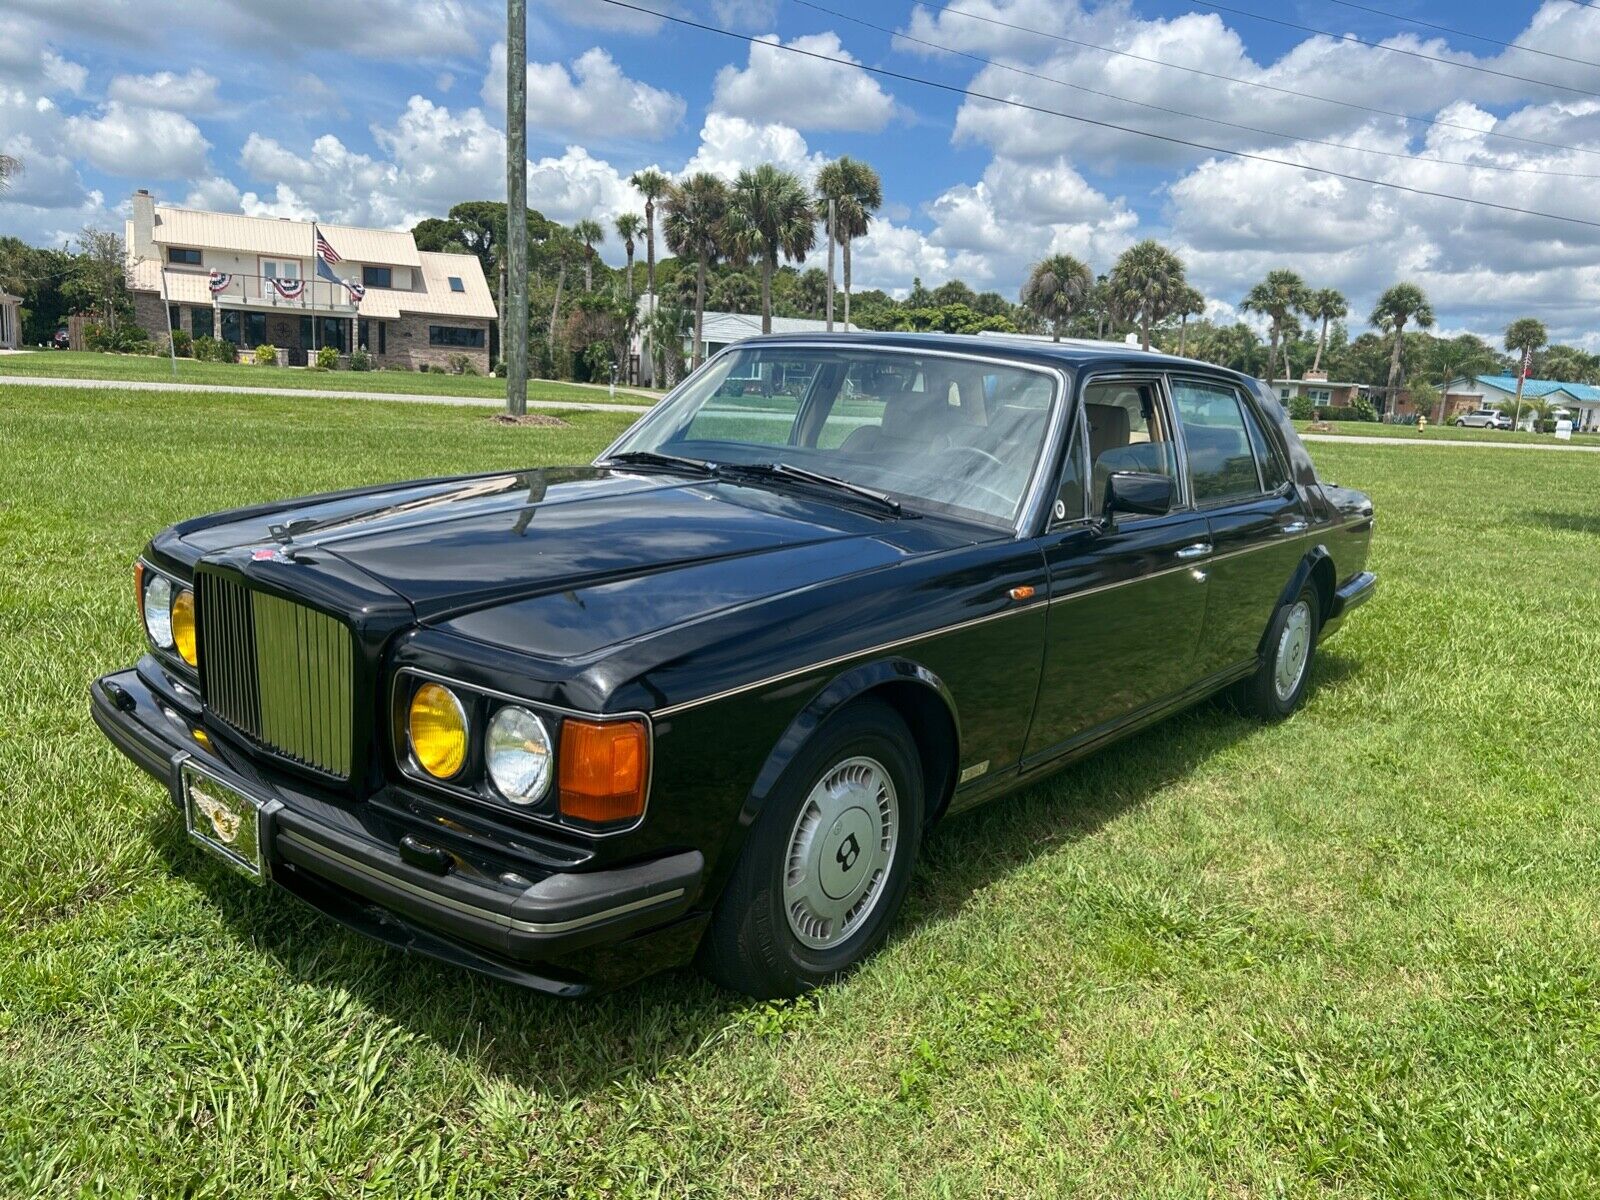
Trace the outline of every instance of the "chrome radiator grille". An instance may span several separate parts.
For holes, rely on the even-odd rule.
[[[293,602],[251,590],[231,578],[202,571],[196,577],[200,679],[206,704],[216,716],[273,752],[333,776],[348,778],[351,770],[353,649],[349,630],[336,619]]]

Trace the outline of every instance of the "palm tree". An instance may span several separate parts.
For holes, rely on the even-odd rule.
[[[1034,265],[1021,290],[1020,301],[1023,306],[1050,325],[1053,340],[1059,342],[1063,326],[1083,308],[1094,285],[1092,272],[1083,262],[1068,254],[1057,254],[1044,259]]]
[[[575,250],[574,234],[558,226],[545,241],[544,247],[547,258],[552,258],[558,263],[558,276],[548,329],[548,344],[550,351],[554,352],[556,341],[556,331],[566,273]]]
[[[630,178],[630,183],[645,197],[644,216],[647,256],[647,291],[653,297],[655,293],[655,209],[656,201],[667,195],[672,185],[666,176],[654,168],[648,168],[634,173]]]
[[[698,368],[702,362],[706,274],[709,266],[724,254],[727,244],[730,195],[727,185],[718,177],[707,172],[699,172],[673,187],[666,195],[663,228],[666,243],[673,253],[696,263],[692,369]]]
[[[1385,412],[1392,412],[1402,369],[1402,359],[1405,327],[1413,322],[1418,328],[1430,328],[1434,322],[1434,314],[1430,303],[1420,287],[1407,281],[1392,286],[1382,294],[1369,317],[1369,323],[1387,333],[1393,333],[1393,342],[1385,392]]]
[[[771,333],[771,283],[781,255],[791,261],[802,261],[816,243],[816,228],[812,201],[799,177],[768,163],[741,170],[732,187],[729,210],[729,247],[737,256],[760,257],[762,296],[762,333]]]
[[[1145,239],[1127,250],[1119,258],[1110,275],[1109,288],[1113,307],[1139,327],[1142,348],[1149,351],[1151,327],[1177,309],[1182,302],[1184,290],[1188,287],[1182,262],[1172,251],[1153,239]]]
[[[828,199],[835,200],[835,239],[842,247],[843,321],[849,326],[852,271],[852,242],[868,232],[873,215],[883,203],[881,179],[875,170],[862,161],[843,156],[819,169],[815,183],[819,198],[819,213],[825,218]]]
[[[1269,318],[1269,350],[1266,380],[1269,390],[1273,388],[1279,348],[1282,343],[1286,329],[1294,319],[1294,313],[1307,310],[1310,303],[1310,294],[1302,278],[1292,270],[1278,269],[1269,272],[1266,278],[1253,287],[1240,306],[1245,311],[1253,312]]]
[[[22,171],[22,161],[17,157],[5,154],[0,154],[0,195],[9,190],[10,184],[10,179]]]
[[[1180,357],[1186,356],[1187,342],[1187,322],[1190,316],[1203,315],[1206,303],[1204,295],[1198,289],[1188,286],[1180,298],[1178,310],[1180,317],[1180,340],[1178,353]]]
[[[1523,317],[1513,321],[1506,329],[1504,343],[1507,350],[1517,357],[1517,379],[1516,412],[1513,418],[1513,428],[1519,424],[1525,380],[1533,354],[1547,343],[1547,330],[1543,323],[1533,317]],[[1539,419],[1536,419],[1534,428],[1538,428]]]
[[[584,246],[584,259],[585,292],[592,292],[592,272],[595,255],[594,244],[604,241],[605,233],[599,222],[592,219],[584,218],[573,223],[572,230],[573,237]]]
[[[1432,360],[1432,372],[1439,380],[1440,401],[1436,421],[1442,424],[1447,416],[1449,384],[1457,378],[1469,378],[1494,366],[1493,353],[1481,340],[1468,333],[1450,340],[1435,342]]]
[[[1322,323],[1312,370],[1320,370],[1321,360],[1326,348],[1329,325],[1331,321],[1344,319],[1348,314],[1349,308],[1347,299],[1336,288],[1322,288],[1310,294],[1309,302],[1303,310],[1306,316]]]
[[[619,238],[623,240],[626,256],[627,286],[626,293],[631,309],[633,297],[633,272],[636,238],[643,227],[643,219],[638,214],[629,212],[615,217],[614,228]]]

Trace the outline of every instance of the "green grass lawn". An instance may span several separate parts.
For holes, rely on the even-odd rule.
[[[1441,427],[1431,423],[1425,430],[1419,430],[1417,426],[1355,421],[1335,421],[1319,433],[1330,435],[1369,436],[1454,441],[1497,442],[1528,444],[1545,443],[1555,445],[1600,445],[1600,434],[1575,432],[1569,442],[1564,442],[1553,435],[1520,431],[1483,429],[1448,425]],[[1312,422],[1296,421],[1295,426],[1303,432],[1307,431]]]
[[[1367,444],[1312,447],[1326,474],[1375,495],[1380,593],[1320,655],[1308,707],[1287,724],[1267,728],[1210,705],[1156,727],[1019,796],[954,820],[931,835],[895,939],[858,975],[799,1004],[752,1005],[681,971],[595,1001],[561,1004],[370,944],[276,893],[253,889],[191,848],[164,793],[105,743],[87,715],[89,679],[138,655],[129,563],[147,535],[170,520],[230,504],[372,480],[586,458],[624,426],[622,415],[574,414],[568,428],[498,427],[476,410],[227,396],[127,395],[111,414],[72,391],[6,387],[0,428],[0,1013],[0,1195],[698,1197],[1243,1196],[1593,1196],[1600,1187],[1600,736],[1600,485],[1590,455],[1422,454]]]
[[[344,390],[410,394],[505,398],[505,381],[491,376],[462,376],[400,371],[320,371],[297,368],[259,367],[250,363],[214,363],[177,359],[177,381],[185,383],[340,391]],[[25,354],[0,355],[0,379],[37,377],[170,382],[174,380],[171,360],[165,357],[65,351],[42,351]],[[530,399],[605,402],[610,394],[603,388],[582,387],[551,381],[533,381],[529,388]],[[656,393],[618,389],[617,402],[638,404]]]

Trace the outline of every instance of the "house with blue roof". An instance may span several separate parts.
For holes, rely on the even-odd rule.
[[[1600,387],[1576,382],[1528,379],[1523,382],[1523,400],[1540,399],[1567,410],[1575,431],[1600,431]],[[1446,390],[1448,411],[1452,413],[1483,407],[1496,407],[1505,402],[1515,403],[1517,392],[1517,378],[1511,375],[1478,375],[1452,380]]]

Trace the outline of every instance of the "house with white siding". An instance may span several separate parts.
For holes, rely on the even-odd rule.
[[[153,340],[165,340],[168,329],[217,338],[247,350],[266,344],[286,352],[289,364],[304,365],[322,347],[333,347],[341,356],[363,348],[382,366],[447,365],[461,354],[481,373],[489,372],[490,329],[498,311],[476,256],[420,251],[409,232],[196,210],[158,203],[145,188],[134,193],[125,239],[136,321]]]
[[[1600,387],[1576,382],[1534,379],[1526,379],[1523,385],[1523,400],[1537,399],[1546,401],[1570,413],[1574,431],[1600,431]],[[1517,396],[1517,378],[1509,375],[1480,375],[1455,379],[1447,385],[1446,394],[1451,401],[1459,400],[1462,408],[1498,407],[1502,403],[1515,403]]]

